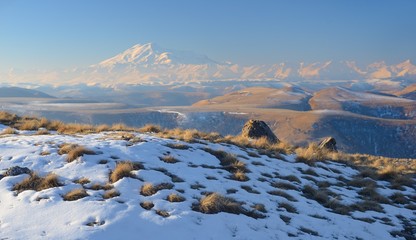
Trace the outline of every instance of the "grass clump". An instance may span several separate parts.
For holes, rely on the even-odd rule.
[[[171,189],[173,188],[173,184],[169,183],[163,183],[156,185],[151,184],[153,183],[145,183],[141,188],[140,193],[141,195],[146,196],[150,196],[155,194],[159,191],[165,189]]]
[[[144,133],[158,133],[162,131],[160,126],[156,125],[148,124],[142,127],[143,128],[138,129],[139,132]]]
[[[61,185],[58,180],[58,176],[52,173],[47,175],[48,176],[42,177],[38,176],[36,173],[32,173],[29,177],[25,179],[21,182],[14,185],[12,189],[13,191],[17,191],[19,193],[26,190],[31,190],[40,191],[42,190],[61,186]]]
[[[156,214],[165,218],[169,217],[170,215],[167,211],[163,210],[156,210],[155,212]]]
[[[67,193],[63,196],[63,200],[66,201],[74,201],[83,198],[87,196],[89,196],[85,190],[86,189],[81,188],[79,189],[75,189]]]
[[[290,201],[295,202],[297,201],[297,199],[291,195],[283,191],[279,190],[275,190],[267,192],[271,195],[277,196],[285,198]]]
[[[121,179],[125,177],[134,177],[134,175],[130,172],[134,170],[134,166],[133,163],[129,162],[121,162],[117,164],[115,168],[110,175],[110,180],[112,183],[116,182]]]
[[[178,160],[174,157],[171,155],[166,155],[168,156],[164,156],[160,158],[163,162],[167,163],[171,163],[171,164],[179,162],[179,160]]]
[[[103,199],[108,199],[113,198],[119,196],[120,196],[120,192],[115,189],[113,189],[106,191],[103,195]]]
[[[140,205],[141,207],[147,210],[149,210],[153,208],[154,206],[154,204],[153,203],[149,201],[144,201],[146,202],[141,202]]]
[[[68,163],[69,163],[84,155],[93,155],[97,154],[93,151],[86,148],[82,146],[77,146],[73,148],[67,153],[67,155],[66,159]]]
[[[184,197],[174,193],[173,193],[169,195],[168,194],[167,201],[172,202],[182,202],[186,200]]]
[[[91,182],[88,178],[84,177],[81,178],[74,181],[74,183],[77,183],[83,185],[87,184]]]
[[[243,209],[240,203],[231,198],[222,196],[218,193],[211,193],[200,200],[199,203],[198,208],[200,212],[208,214],[213,214],[221,212],[225,212],[229,213],[238,214],[243,213]]]
[[[280,202],[282,203],[279,203],[278,207],[281,208],[285,209],[287,212],[292,213],[298,213],[297,209],[294,206],[289,203],[285,202]]]
[[[5,129],[1,132],[1,135],[13,134],[17,134],[17,131],[13,128],[9,127]]]

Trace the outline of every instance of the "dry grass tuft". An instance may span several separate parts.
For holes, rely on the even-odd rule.
[[[97,154],[93,151],[86,148],[82,146],[76,146],[76,147],[71,149],[68,153],[66,158],[67,162],[71,162],[77,159],[77,158],[82,156],[86,154],[87,155],[93,155]]]
[[[206,196],[199,201],[199,210],[203,213],[209,214],[213,214],[221,212],[233,213],[234,214],[239,214],[244,212],[242,207],[240,203],[231,198],[222,196],[218,193],[213,193]]]
[[[172,202],[182,202],[186,200],[184,197],[174,193],[173,193],[169,195],[168,194],[167,201]]]
[[[114,186],[113,185],[109,183],[105,184],[93,183],[95,184],[93,184],[89,187],[88,188],[92,190],[110,190],[114,188]]]
[[[161,216],[165,218],[169,217],[170,215],[167,211],[163,210],[155,210],[155,212],[156,214]]]
[[[26,120],[24,119],[19,125],[19,130],[36,130],[40,127],[40,123],[39,120],[31,118],[29,118]]]
[[[88,178],[84,177],[79,179],[78,179],[73,182],[76,183],[83,185],[87,184],[91,182]]]
[[[149,210],[153,208],[154,206],[154,204],[153,203],[149,201],[144,201],[146,202],[141,202],[140,205],[141,207],[147,210]]]
[[[156,186],[151,183],[146,183],[141,187],[140,194],[144,196],[149,196],[153,195],[159,191],[165,189],[171,189],[173,188],[173,184],[167,183],[163,183],[156,185]]]
[[[307,148],[297,148],[295,151],[297,155],[296,160],[297,162],[301,162],[305,163],[309,165],[315,165],[315,162],[319,161],[332,160],[332,155],[335,154],[325,149],[319,149],[317,144],[315,143],[310,143]]]
[[[143,127],[138,129],[139,132],[144,133],[158,133],[162,131],[160,126],[156,125],[148,124],[144,126]]]
[[[173,149],[175,149],[186,150],[190,148],[190,146],[184,144],[176,143],[170,143],[165,146],[172,148]]]
[[[53,174],[49,174],[45,177],[41,177],[34,173],[32,173],[29,177],[25,179],[21,182],[14,185],[12,190],[16,191],[19,193],[26,190],[31,190],[40,191],[42,190],[61,186],[61,184],[59,183],[57,175]]]
[[[171,163],[171,164],[179,162],[179,160],[178,160],[174,157],[171,155],[166,155],[168,156],[164,156],[160,158],[163,162],[167,163]]]
[[[282,202],[278,204],[279,209],[280,208],[284,208],[287,212],[292,213],[298,213],[297,209],[294,206],[289,203],[286,202]]]
[[[103,195],[103,199],[108,199],[113,198],[119,196],[120,196],[120,192],[115,189],[113,189],[106,191]]]
[[[263,213],[267,213],[267,211],[264,204],[255,204],[251,207],[254,209]]]
[[[43,129],[40,129],[34,134],[39,135],[49,135],[50,133],[47,129],[41,128]]]
[[[18,120],[18,118],[16,114],[12,114],[4,111],[0,111],[0,123],[7,125],[10,125],[14,123]]]
[[[13,134],[17,134],[17,131],[13,128],[9,127],[5,129],[1,132],[1,135]]]
[[[129,162],[121,162],[119,163],[118,163],[113,171],[110,176],[110,179],[112,183],[116,182],[121,179],[125,177],[134,177],[134,175],[130,172],[134,170],[134,166],[133,163]]]
[[[63,196],[63,200],[66,201],[74,201],[83,198],[87,196],[89,196],[85,190],[86,189],[81,188],[79,189],[75,189],[67,193]]]
[[[250,179],[246,176],[245,172],[241,171],[242,170],[238,170],[234,172],[232,176],[232,179],[239,181],[247,181]]]

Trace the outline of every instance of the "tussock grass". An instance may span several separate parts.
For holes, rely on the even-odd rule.
[[[172,148],[173,149],[175,149],[186,150],[190,148],[190,146],[184,144],[176,143],[170,143],[165,146]]]
[[[11,125],[15,123],[18,119],[18,116],[16,114],[12,114],[4,111],[0,111],[0,123],[7,125]]]
[[[50,133],[47,129],[41,128],[43,129],[40,129],[34,134],[39,135],[49,135]]]
[[[143,127],[138,129],[139,132],[144,133],[158,133],[162,131],[160,126],[151,124],[148,124],[144,126]]]
[[[172,202],[182,202],[186,200],[184,197],[174,193],[173,193],[169,195],[168,194],[167,201]]]
[[[141,207],[147,210],[149,210],[153,208],[154,206],[154,204],[153,203],[149,201],[144,201],[146,202],[141,202],[140,205]]]
[[[179,160],[178,160],[174,157],[172,155],[168,155],[166,156],[160,157],[161,160],[166,163],[171,163],[171,164],[179,162]]]
[[[281,208],[285,209],[287,212],[292,213],[298,213],[297,209],[291,204],[287,202],[282,202],[278,204],[278,207]]]
[[[87,184],[91,182],[88,178],[84,177],[79,179],[78,179],[73,182],[76,183],[83,185]]]
[[[117,164],[115,168],[110,175],[110,180],[112,183],[116,182],[121,179],[125,177],[134,177],[134,175],[130,172],[134,170],[134,166],[133,163],[129,162],[121,162]]]
[[[40,125],[40,124],[39,120],[35,119],[31,119],[27,118],[28,119],[24,121],[19,124],[19,130],[35,130],[39,129]]]
[[[32,173],[29,177],[25,179],[21,182],[14,185],[12,189],[13,191],[17,191],[19,193],[26,190],[31,190],[40,191],[42,190],[61,186],[61,185],[58,180],[58,176],[52,173],[47,175],[48,176],[42,177],[38,176],[36,173]]]
[[[244,171],[240,170],[235,170],[237,171],[233,172],[232,177],[232,179],[239,181],[243,181],[244,182],[249,180],[249,179],[245,173]]]
[[[1,132],[1,135],[13,134],[17,134],[17,131],[13,128],[9,127],[5,129]]]
[[[274,190],[267,192],[271,195],[277,196],[285,198],[290,201],[295,202],[299,201],[296,198],[289,194],[283,191],[279,190]]]
[[[115,189],[113,189],[106,191],[103,195],[103,199],[108,199],[113,198],[119,196],[120,196],[120,192]]]
[[[114,186],[112,184],[108,183],[107,184],[93,183],[92,185],[88,187],[88,189],[95,190],[110,190],[114,188]]]
[[[264,204],[255,204],[251,207],[254,209],[258,211],[263,213],[267,213],[267,211]]]
[[[150,196],[155,194],[159,191],[165,189],[171,189],[173,188],[173,184],[169,183],[163,183],[156,185],[151,184],[153,183],[146,183],[141,187],[140,192],[140,194],[144,196]]]
[[[213,193],[206,196],[199,201],[199,203],[198,208],[200,212],[208,214],[213,214],[221,212],[233,213],[234,214],[239,214],[244,212],[242,207],[240,203],[239,203],[235,200],[231,198],[222,196],[218,193]]]
[[[72,190],[64,195],[63,198],[64,201],[74,201],[83,198],[87,196],[89,196],[85,190],[86,189],[81,188],[80,189],[76,189]]]
[[[170,215],[167,211],[163,210],[155,210],[155,212],[156,214],[165,218],[169,217]]]
[[[67,153],[66,159],[68,163],[69,163],[84,155],[93,155],[97,154],[93,151],[82,146],[77,146],[73,148]]]
[[[272,186],[276,188],[288,190],[298,190],[298,187],[292,184],[284,182],[275,182],[271,183],[271,187]]]

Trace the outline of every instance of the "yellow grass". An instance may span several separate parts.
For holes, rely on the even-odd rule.
[[[110,176],[110,179],[112,183],[116,182],[121,179],[125,177],[133,177],[133,174],[130,172],[134,170],[134,165],[130,162],[121,162],[123,163],[118,163],[113,171]]]
[[[64,201],[74,201],[85,197],[88,196],[87,192],[82,188],[78,189],[76,189],[72,190],[64,195],[63,197]]]

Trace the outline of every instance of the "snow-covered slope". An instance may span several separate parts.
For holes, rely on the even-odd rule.
[[[0,239],[242,239],[351,239],[388,239],[404,236],[415,221],[414,210],[410,210],[411,203],[415,203],[415,190],[405,186],[400,190],[393,190],[387,181],[374,182],[381,204],[366,199],[364,189],[352,183],[359,171],[343,164],[334,162],[320,163],[313,167],[295,161],[295,155],[289,155],[276,158],[263,155],[255,149],[245,149],[229,144],[216,144],[204,141],[192,143],[160,138],[147,134],[111,132],[86,135],[36,135],[28,130],[18,134],[4,135],[0,138],[1,157],[0,173],[14,166],[26,167],[42,176],[52,173],[57,174],[60,186],[37,191],[29,190],[19,192],[13,189],[16,184],[27,178],[28,174],[0,177]],[[235,199],[235,213],[220,212],[213,214],[202,213],[198,205],[199,199],[213,192]],[[229,153],[239,161],[238,167],[245,165],[247,178],[237,181],[231,177],[230,168],[221,163],[219,155]],[[59,154],[60,145],[65,143],[78,144],[94,151],[95,155],[83,155],[71,162],[67,162],[67,154]],[[130,175],[110,184],[109,175],[120,161],[139,163]],[[74,201],[64,201],[62,196],[74,189],[85,189],[88,196]],[[142,194],[141,189],[148,182],[160,187],[154,194]],[[119,195],[105,200],[106,191],[99,188],[115,188]],[[182,196],[184,201],[174,202],[168,201],[168,195],[173,193]],[[401,194],[407,202],[395,202],[387,198],[394,194]],[[150,210],[143,202],[150,202],[154,205]],[[161,161],[169,156],[176,161]],[[368,177],[363,181],[372,182]],[[319,198],[317,192],[323,194]]]

